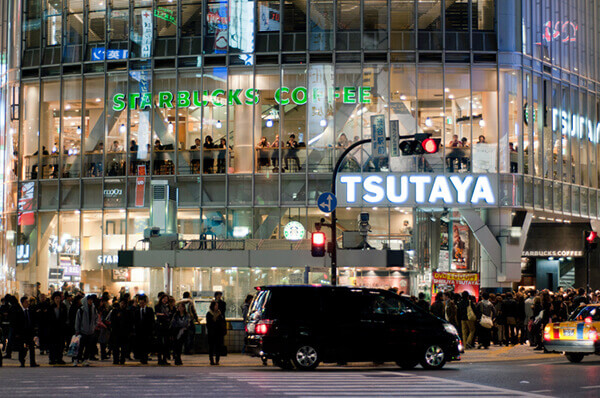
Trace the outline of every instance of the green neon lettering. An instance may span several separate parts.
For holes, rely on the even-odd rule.
[[[343,103],[351,104],[355,104],[356,102],[356,88],[354,87],[343,87]]]
[[[222,89],[217,89],[213,91],[211,95],[212,97],[212,102],[214,106],[224,106],[224,104],[220,103],[217,101],[217,97],[220,95],[224,96],[227,93]]]
[[[334,96],[335,99],[340,98],[341,95],[339,91],[340,89],[339,87],[335,87]]]
[[[200,92],[196,90],[192,92],[192,101],[194,106],[199,107],[203,105],[203,104],[199,97]]]
[[[173,94],[170,92],[165,91],[163,92],[159,92],[159,105],[158,103],[159,108],[173,108],[173,102],[172,104],[173,98]]]
[[[371,102],[371,98],[370,100],[371,94],[371,87],[360,87],[359,95],[359,99],[360,103],[366,104],[370,104]]]
[[[323,95],[322,91],[317,88],[314,88],[313,91],[313,101],[318,102],[322,97],[323,99]]]
[[[308,98],[307,94],[307,90],[306,87],[300,86],[293,89],[291,97],[293,102],[298,105],[302,105],[306,104]],[[300,94],[302,94],[302,98],[300,98]]]
[[[260,101],[259,100],[258,90],[251,88],[250,88],[245,91],[245,95],[247,99],[244,104],[251,105],[256,104]]]
[[[209,93],[208,90],[203,90],[202,103],[203,106],[207,106],[208,104]]]
[[[151,93],[147,92],[143,93],[142,92],[140,103],[140,109],[144,109],[152,106]]]
[[[138,93],[131,93],[129,96],[129,107],[130,109],[134,109],[136,108],[137,100],[140,96],[140,94]]]
[[[178,107],[185,108],[190,106],[191,105],[190,98],[190,93],[187,91],[179,91],[178,94],[178,102],[177,100]]]
[[[281,96],[282,93],[289,93],[289,88],[284,86],[276,90],[275,95],[275,100],[277,104],[286,105],[290,103],[290,101],[288,98],[282,99]]]
[[[126,105],[125,100],[124,102],[125,95],[120,93],[113,95],[113,110],[116,111],[122,111],[125,109]]]
[[[242,103],[239,97],[243,90],[241,89],[237,89],[233,90],[229,90],[228,97],[228,104],[231,105],[241,105]]]

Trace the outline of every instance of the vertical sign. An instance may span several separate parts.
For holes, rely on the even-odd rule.
[[[390,157],[399,157],[399,120],[390,120]]]
[[[371,115],[371,127],[372,149],[372,157],[384,157],[387,152],[386,143],[385,120],[385,115]]]
[[[135,207],[143,207],[144,205],[145,188],[145,184],[146,166],[144,165],[138,165],[138,176],[136,180]]]
[[[148,10],[143,10],[142,13],[142,31],[141,54],[141,58],[149,58],[151,55],[151,48],[153,32],[153,28],[152,13]]]

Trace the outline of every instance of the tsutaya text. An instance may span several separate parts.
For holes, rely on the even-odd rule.
[[[171,91],[161,91],[157,93],[154,106],[161,108],[182,108],[208,106],[210,102],[214,106],[222,106],[249,105],[258,104],[260,100],[260,90],[255,88],[248,88],[244,89],[217,89],[210,91],[204,90],[169,92]],[[282,105],[293,103],[297,105],[305,105],[309,100],[317,102],[326,99],[333,101],[339,98],[346,104],[371,104],[371,87],[364,86],[360,87],[338,87],[325,90],[321,88],[308,88],[301,86],[295,88],[281,87],[275,90],[274,97],[276,103]],[[122,93],[116,93],[112,99],[113,103],[112,107],[114,111],[121,111],[127,108],[134,109],[153,108],[152,93],[148,92],[129,93],[128,100],[126,95]]]
[[[386,205],[394,206],[405,205],[411,206],[420,205],[486,206],[493,206],[497,204],[496,185],[496,178],[492,175],[473,175],[457,174],[453,175],[370,173],[365,175],[345,173],[339,175],[337,181],[337,193],[339,205],[358,205],[363,206]]]

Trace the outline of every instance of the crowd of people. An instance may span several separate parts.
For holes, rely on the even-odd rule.
[[[418,298],[412,297],[416,304],[454,325],[459,332],[466,349],[479,348],[488,349],[492,343],[499,346],[506,345],[530,344],[536,350],[544,350],[542,337],[545,324],[566,321],[572,312],[582,305],[600,303],[600,290],[586,295],[585,289],[560,288],[555,292],[545,290],[539,291],[521,288],[517,291],[498,294],[483,292],[478,301],[466,291],[461,294],[449,292],[438,292],[432,304],[427,301],[424,294],[420,294]]]
[[[158,365],[170,365],[169,360],[173,360],[175,365],[182,365],[182,353],[192,354],[194,349],[194,335],[198,316],[189,292],[184,293],[182,299],[178,301],[173,297],[162,292],[158,294],[156,306],[152,307],[147,296],[143,294],[131,295],[123,291],[113,298],[106,292],[99,297],[94,294],[86,294],[82,292],[54,291],[49,297],[38,292],[36,296],[18,298],[8,294],[2,298],[0,305],[0,343],[5,350],[0,357],[0,366],[2,366],[2,357],[11,359],[13,353],[17,353],[21,367],[25,366],[28,351],[30,367],[37,367],[35,347],[39,347],[40,355],[48,355],[50,365],[66,365],[65,356],[71,357],[73,366],[89,366],[91,360],[112,358],[114,365],[122,365],[129,361],[135,360],[147,365],[151,354],[156,354]],[[224,337],[227,333],[226,306],[222,292],[216,292],[206,315],[206,324],[210,365],[219,365],[221,355],[225,352]]]

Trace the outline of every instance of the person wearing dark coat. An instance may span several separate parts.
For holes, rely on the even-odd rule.
[[[133,311],[134,328],[135,336],[135,341],[137,345],[137,357],[140,361],[141,364],[148,364],[148,354],[150,350],[155,324],[155,315],[153,309],[147,306],[147,297],[141,294],[138,298],[139,308],[135,308]]]
[[[169,297],[166,293],[160,296],[158,304],[155,307],[155,312],[157,320],[157,345],[158,365],[170,365],[167,361],[170,351],[170,328],[172,316],[173,315],[168,303],[169,301]]]
[[[113,364],[124,364],[129,351],[129,340],[133,332],[134,322],[132,312],[127,308],[128,304],[127,299],[124,298],[119,301],[119,305],[112,309],[109,314],[107,319],[111,330],[110,339],[113,355]]]
[[[180,302],[177,306],[177,309],[171,320],[170,328],[173,339],[173,356],[175,365],[182,365],[181,356],[184,344],[187,340],[187,336],[189,332],[190,325],[192,322],[191,317],[186,307],[184,302]]]
[[[212,301],[210,304],[209,310],[206,315],[206,322],[209,351],[210,365],[219,365],[220,357],[221,353],[224,348],[224,337],[226,334],[226,320],[219,308],[218,302]]]
[[[35,315],[29,306],[29,297],[22,297],[21,302],[22,308],[17,306],[12,308],[14,312],[15,328],[15,342],[19,350],[19,360],[22,368],[24,367],[26,358],[27,350],[29,350],[30,366],[35,367],[40,366],[36,363],[35,356],[35,345],[34,341],[36,324]]]
[[[431,305],[430,312],[434,315],[441,319],[445,319],[445,309],[444,296],[442,292],[438,292],[435,297],[435,302]]]
[[[65,345],[65,335],[67,332],[68,312],[66,306],[62,301],[62,296],[61,292],[54,292],[51,297],[51,304],[46,314],[46,323],[48,334],[47,334],[49,349],[49,365],[64,365],[63,356]]]
[[[221,291],[217,291],[214,295],[214,301],[218,303],[218,307],[224,319],[226,318],[226,303],[223,299],[223,294]]]

